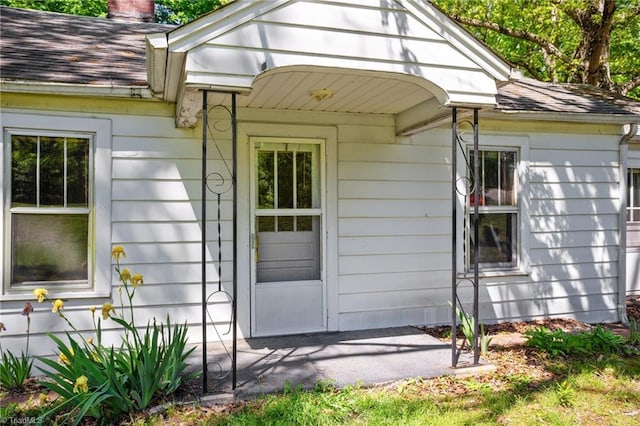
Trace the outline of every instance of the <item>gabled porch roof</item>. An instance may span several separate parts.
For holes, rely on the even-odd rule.
[[[177,102],[177,122],[179,126],[194,126],[200,109],[198,91],[202,89],[246,94],[238,99],[239,106],[301,110],[395,114],[403,125],[398,132],[415,127],[419,120],[442,115],[441,106],[492,107],[496,105],[497,83],[508,81],[512,71],[510,66],[429,3],[415,1],[341,0],[290,0],[256,1],[239,0],[168,33],[147,36],[149,83],[152,91],[166,100]],[[314,99],[313,92],[324,88],[327,99]],[[221,94],[211,102],[228,103],[228,98]]]

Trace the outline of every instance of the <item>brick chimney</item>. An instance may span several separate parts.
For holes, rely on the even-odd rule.
[[[118,21],[141,22],[154,22],[155,6],[155,0],[108,0],[107,4],[108,10],[107,18]]]

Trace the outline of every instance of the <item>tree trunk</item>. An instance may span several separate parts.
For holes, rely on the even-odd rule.
[[[574,59],[580,64],[577,78],[584,83],[597,86],[607,90],[615,90],[610,74],[609,60],[610,46],[610,40],[614,13],[617,7],[616,0],[588,0],[582,10],[576,9],[565,12],[582,28],[582,40],[576,51]]]

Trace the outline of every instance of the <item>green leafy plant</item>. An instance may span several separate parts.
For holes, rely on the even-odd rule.
[[[475,319],[470,315],[466,315],[460,308],[456,307],[456,312],[460,325],[461,330],[470,348],[475,347]],[[483,324],[480,324],[479,344],[481,353],[484,354],[488,353],[490,344],[492,339],[486,332]]]
[[[528,330],[524,333],[527,340],[527,345],[534,347],[548,353],[553,357],[566,356],[589,356],[597,354],[618,354],[627,352],[626,342],[623,337],[615,334],[610,330],[598,326],[589,332],[570,333],[560,330],[556,330],[552,331],[544,327]]]
[[[0,344],[0,350],[2,363],[0,365],[0,386],[4,388],[13,390],[22,389],[27,381],[31,376],[33,361],[29,355],[30,325],[31,318],[30,315],[33,310],[31,303],[25,303],[22,313],[27,319],[27,323],[26,352],[24,351],[18,356],[8,351],[3,352]],[[6,331],[5,325],[0,322],[0,332]]]
[[[121,284],[118,289],[121,304],[119,314],[110,302],[103,303],[101,314],[96,314],[96,307],[91,308],[96,339],[85,339],[63,313],[64,303],[58,299],[52,302],[54,312],[67,322],[73,333],[66,332],[67,343],[52,334],[48,334],[56,345],[59,355],[57,362],[51,359],[39,358],[46,368],[40,368],[49,380],[41,382],[44,386],[60,395],[63,401],[46,415],[57,415],[59,422],[69,421],[78,424],[85,417],[92,417],[104,422],[113,421],[125,413],[144,410],[157,399],[168,396],[175,392],[183,381],[198,374],[185,375],[188,357],[196,348],[187,349],[187,324],[172,324],[168,315],[165,323],[159,323],[154,319],[141,330],[135,325],[133,299],[137,288],[144,283],[141,274],[133,274],[126,268],[120,268],[120,257],[126,257],[123,247],[117,246],[111,251],[116,263],[115,268]],[[122,327],[123,334],[119,347],[107,346],[102,343],[102,322],[110,320]],[[33,292],[41,300],[49,298],[46,289],[38,289]]]

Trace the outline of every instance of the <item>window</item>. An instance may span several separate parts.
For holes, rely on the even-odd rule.
[[[517,198],[517,180],[516,175],[518,159],[518,152],[514,150],[479,150],[479,172],[478,195],[479,219],[478,263],[480,269],[512,269],[518,267],[518,230],[519,218]],[[473,246],[474,226],[472,219],[475,197],[471,193],[467,213],[467,219],[469,234],[467,249],[468,269],[474,262],[474,253]],[[469,164],[474,165],[474,154],[471,150],[469,157]],[[473,188],[472,180],[470,192]]]
[[[50,134],[46,136],[11,132],[10,137],[10,188],[9,215],[11,246],[10,286],[31,285],[50,285],[54,283],[80,283],[87,284],[90,273],[88,266],[91,223],[91,168],[92,137],[88,135],[71,136]]]
[[[110,228],[109,223],[110,207],[110,122],[106,120],[41,116],[8,113],[2,117],[3,137],[2,161],[3,203],[2,220],[4,224],[2,253],[3,299],[22,299],[36,287],[54,289],[57,297],[85,297],[108,296],[110,287]],[[42,129],[31,128],[34,124],[43,125]],[[105,260],[98,264],[95,259]]]
[[[627,222],[640,223],[640,169],[629,169],[627,180],[627,211],[626,218]]]

